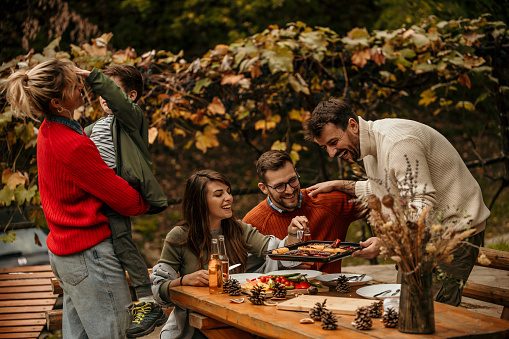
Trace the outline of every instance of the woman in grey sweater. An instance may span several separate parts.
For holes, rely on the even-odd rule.
[[[161,333],[161,338],[205,338],[202,333],[189,325],[188,320],[189,310],[181,308],[173,304],[170,297],[169,288],[182,285],[199,286],[208,286],[208,267],[211,239],[224,235],[227,254],[231,263],[242,263],[236,272],[249,271],[266,272],[278,269],[282,262],[273,261],[263,255],[265,251],[297,242],[296,233],[298,226],[290,226],[288,230],[289,236],[282,240],[269,236],[262,235],[253,227],[238,220],[232,209],[233,198],[231,194],[231,186],[229,181],[223,174],[210,170],[202,170],[191,176],[187,181],[182,206],[182,221],[169,232],[165,240],[161,256],[151,275],[153,293],[158,303],[164,307],[175,307]],[[284,262],[289,267],[300,263]]]

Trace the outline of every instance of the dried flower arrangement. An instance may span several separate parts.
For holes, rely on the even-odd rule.
[[[382,240],[381,254],[388,256],[397,263],[401,270],[406,273],[427,272],[432,272],[440,262],[450,263],[453,259],[455,248],[476,231],[470,228],[471,220],[458,207],[455,211],[455,218],[443,218],[444,212],[435,208],[418,206],[419,196],[426,194],[426,187],[417,188],[418,162],[417,160],[414,172],[406,154],[407,167],[404,178],[401,182],[386,178],[386,180],[372,179],[375,183],[384,187],[388,193],[381,200],[373,195],[365,199],[370,209],[369,221],[376,236]]]

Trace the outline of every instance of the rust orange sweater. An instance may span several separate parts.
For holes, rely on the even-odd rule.
[[[287,236],[288,232],[288,227],[292,219],[297,216],[306,216],[309,222],[308,225],[311,231],[311,236],[313,240],[327,240],[332,241],[338,239],[345,240],[350,223],[362,217],[358,204],[350,201],[355,198],[344,193],[336,191],[324,194],[320,194],[315,197],[310,197],[307,190],[302,189],[303,199],[301,206],[298,210],[287,213],[279,213],[270,207],[266,199],[259,204],[246,214],[243,221],[257,228],[262,234],[269,235],[273,235],[281,239]],[[337,273],[341,272],[341,261],[337,261],[326,265],[319,264],[318,268],[323,271],[329,273]]]
[[[80,134],[66,125],[46,119],[39,128],[37,148],[37,161],[41,201],[44,213],[50,229],[47,240],[48,250],[57,255],[66,255],[76,253],[94,246],[106,238],[111,234],[107,217],[100,210],[105,203],[118,212],[126,216],[130,216],[142,214],[148,209],[148,204],[143,201],[140,194],[105,164],[93,142],[86,136]]]

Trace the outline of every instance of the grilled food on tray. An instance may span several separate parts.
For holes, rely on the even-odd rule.
[[[350,246],[344,246],[340,245],[340,241],[336,240],[333,244],[315,243],[311,243],[304,246],[300,246],[294,250],[290,250],[286,247],[274,249],[271,254],[299,255],[306,256],[328,257],[337,253],[342,253],[354,249],[354,247]]]

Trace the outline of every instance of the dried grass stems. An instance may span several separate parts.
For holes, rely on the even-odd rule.
[[[365,199],[370,209],[369,220],[374,232],[382,241],[381,254],[388,256],[398,264],[404,274],[420,279],[420,274],[411,274],[421,272],[432,272],[440,262],[450,263],[453,258],[453,252],[460,243],[468,243],[463,241],[474,233],[476,229],[471,229],[471,221],[465,213],[458,208],[454,214],[454,218],[443,219],[444,211],[440,211],[436,208],[430,207],[423,201],[422,196],[426,195],[426,185],[419,187],[417,179],[418,171],[418,163],[417,159],[414,171],[406,154],[407,167],[405,176],[401,182],[387,176],[385,180],[369,179],[385,188],[388,192],[381,200],[373,195]]]

